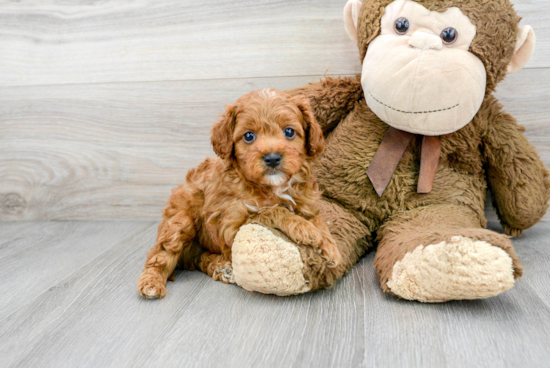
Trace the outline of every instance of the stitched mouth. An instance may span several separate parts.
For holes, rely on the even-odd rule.
[[[369,95],[377,102],[395,111],[407,114],[423,114],[439,112],[453,109],[459,106],[458,102],[456,105],[449,107],[435,110],[421,111],[406,111],[397,109],[386,104],[382,102],[372,95],[372,94],[369,90]]]

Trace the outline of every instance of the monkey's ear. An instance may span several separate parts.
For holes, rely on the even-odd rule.
[[[226,107],[226,112],[222,115],[218,121],[213,127],[211,131],[211,143],[216,154],[221,158],[226,160],[231,158],[233,154],[234,143],[233,142],[233,134],[236,122],[236,108],[233,104]]]
[[[308,99],[304,96],[297,95],[297,96],[292,97],[291,101],[300,109],[305,124],[306,142],[306,149],[309,157],[314,158],[321,154],[324,150],[325,144],[323,133],[319,124],[316,120],[313,113]]]
[[[358,37],[357,34],[357,24],[360,11],[362,4],[362,2],[358,0],[348,0],[344,8],[344,14],[345,28],[348,35],[353,41],[357,42]]]
[[[509,65],[508,64],[507,72],[508,74],[513,73],[519,70],[524,67],[531,57],[534,51],[536,39],[535,34],[531,26],[527,25],[526,26],[520,27],[518,31],[515,52]]]

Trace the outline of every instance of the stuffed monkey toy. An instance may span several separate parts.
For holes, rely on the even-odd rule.
[[[247,290],[284,295],[302,293],[331,286],[352,268],[369,249],[377,246],[374,264],[384,291],[405,299],[429,302],[492,297],[510,289],[522,274],[522,267],[508,236],[488,230],[484,210],[487,187],[491,190],[494,206],[504,230],[513,237],[538,222],[545,213],[550,195],[549,174],[535,150],[522,133],[523,129],[492,94],[506,75],[522,68],[533,54],[535,34],[529,26],[518,27],[520,19],[508,0],[364,0],[349,0],[344,9],[345,28],[351,38],[357,42],[363,73],[357,78],[331,78],[293,90],[290,94],[307,96],[326,137],[326,149],[316,162],[314,170],[323,193],[321,213],[338,245],[343,261],[337,268],[328,268],[320,256],[306,247],[290,242],[276,230],[257,223],[240,228],[232,248],[233,268],[236,282]]]

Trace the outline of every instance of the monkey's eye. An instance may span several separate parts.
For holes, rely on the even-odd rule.
[[[286,138],[288,139],[292,139],[294,138],[296,134],[295,130],[289,127],[288,127],[284,129],[284,133]]]
[[[440,36],[443,42],[444,43],[448,45],[454,43],[458,37],[458,33],[455,28],[449,27],[447,28],[446,28],[441,32]]]
[[[408,19],[404,18],[405,17],[400,17],[395,21],[394,28],[396,32],[397,33],[401,35],[406,34],[409,29],[409,23]]]
[[[253,132],[249,131],[248,131],[244,134],[243,139],[244,141],[249,144],[253,142],[256,138],[256,136]]]

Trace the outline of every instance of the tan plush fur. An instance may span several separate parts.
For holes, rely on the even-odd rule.
[[[514,236],[532,226],[544,215],[550,195],[549,174],[535,150],[522,133],[524,129],[506,112],[492,94],[498,82],[503,79],[515,48],[519,18],[508,0],[454,0],[450,1],[418,0],[420,4],[433,11],[443,11],[452,6],[459,7],[476,27],[477,32],[469,50],[483,62],[487,73],[487,84],[483,104],[471,122],[456,132],[441,137],[441,155],[432,190],[429,194],[417,194],[421,139],[419,135],[408,147],[381,198],[376,194],[366,172],[388,128],[367,106],[359,78],[329,78],[289,92],[293,95],[306,96],[325,135],[327,147],[312,167],[323,192],[321,217],[326,221],[342,256],[342,263],[335,268],[322,267],[316,257],[299,245],[304,266],[304,275],[312,290],[329,286],[351,269],[364,253],[378,244],[375,263],[383,290],[407,298],[429,301],[485,297],[497,294],[512,285],[511,280],[522,275],[522,268],[508,237],[485,229],[484,204],[487,187],[492,191],[495,208],[505,231]],[[424,275],[422,268],[429,264],[421,254],[441,255],[446,253],[470,252],[459,263],[456,257],[446,257],[438,267],[449,275],[438,291],[428,284],[414,286],[419,290],[431,290],[429,296],[404,289],[404,270],[417,266]],[[392,0],[364,0],[358,22],[358,44],[362,61],[371,41],[378,35],[384,8]],[[479,292],[479,285],[462,284],[461,289],[453,294],[454,286],[460,285],[458,270],[472,278],[479,274],[479,268],[467,266],[465,259],[475,262],[486,262],[488,277],[487,293]],[[489,254],[494,258],[489,262],[483,254]],[[392,278],[394,268],[401,271]],[[424,277],[417,282],[430,283]]]
[[[512,259],[501,249],[483,241],[475,241],[469,238],[454,236],[447,242],[445,241],[425,247],[420,245],[393,266],[392,279],[388,281],[387,285],[392,292],[406,299],[427,302],[440,302],[452,299],[475,299],[491,297],[509,289],[515,284],[512,269]]]
[[[293,242],[310,248],[322,258],[325,267],[334,268],[340,264],[340,255],[326,225],[318,216],[319,210],[316,204],[319,200],[320,193],[310,168],[311,160],[323,151],[324,141],[321,131],[311,112],[307,98],[293,97],[279,91],[266,89],[249,93],[240,98],[235,104],[227,107],[226,113],[212,129],[212,144],[219,158],[209,158],[195,169],[189,171],[185,182],[173,190],[159,227],[157,242],[148,254],[144,270],[138,281],[138,292],[146,298],[163,297],[166,293],[165,283],[178,264],[191,269],[198,268],[215,279],[228,283],[234,282],[231,263],[231,248],[239,228],[244,224],[255,221],[282,230]],[[275,167],[268,166],[264,156],[279,153],[282,161]],[[244,138],[247,132],[255,133],[255,140],[247,143]],[[295,137],[289,138],[283,132],[288,128],[295,130]]]
[[[304,276],[304,265],[298,248],[284,239],[281,233],[256,224],[243,225],[237,234],[232,249],[232,261],[236,283],[247,290],[273,294],[282,296],[303,293],[310,290],[309,283]]]

